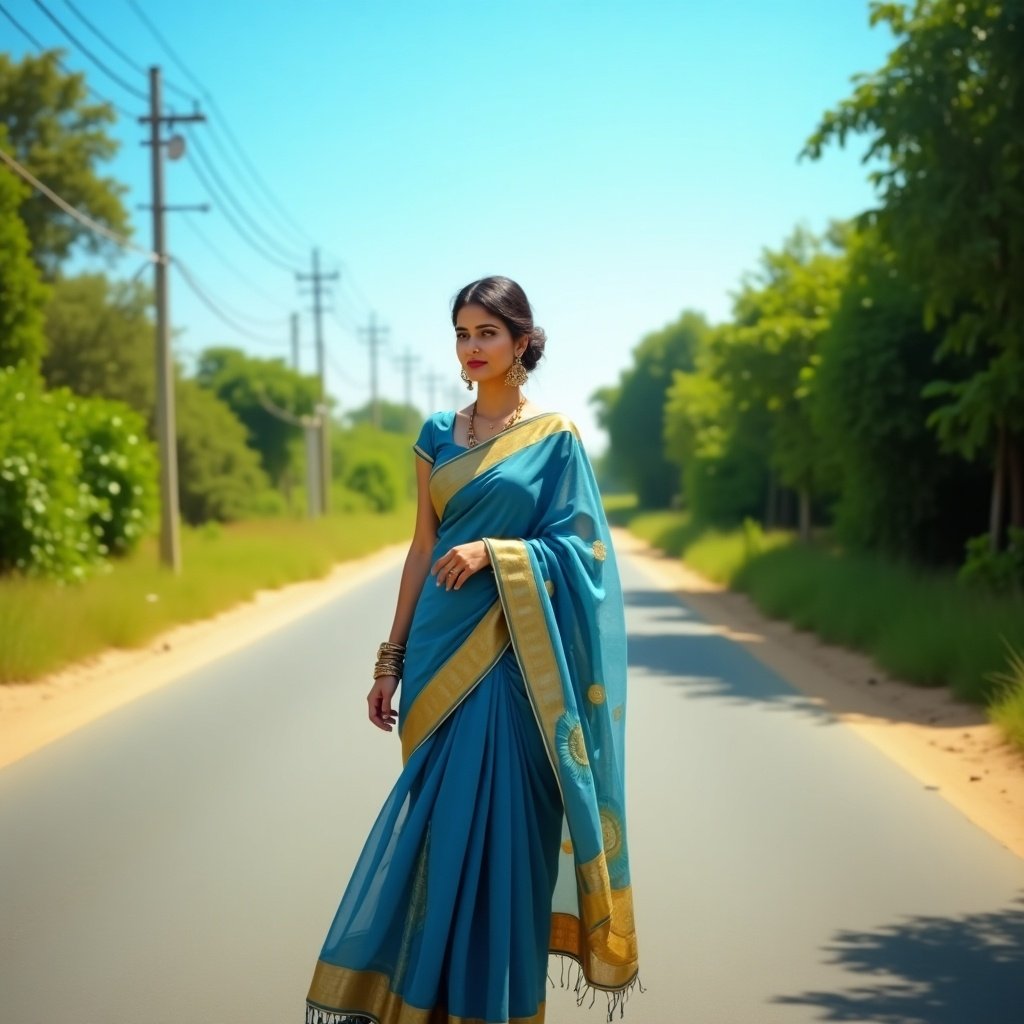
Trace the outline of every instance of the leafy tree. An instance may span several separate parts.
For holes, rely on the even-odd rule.
[[[423,422],[423,415],[417,408],[401,403],[395,403],[379,398],[377,403],[380,426],[380,430],[390,433],[405,434],[416,434]],[[347,412],[344,418],[350,425],[372,424],[374,417],[373,402],[368,402],[364,406]]]
[[[831,141],[844,145],[849,133],[870,133],[871,140],[865,159],[878,158],[884,166],[869,175],[882,203],[861,218],[877,225],[881,238],[897,258],[908,281],[920,287],[926,330],[943,325],[938,358],[983,353],[983,365],[963,379],[948,372],[928,390],[945,401],[929,418],[945,447],[972,458],[985,449],[990,453],[992,478],[989,532],[993,550],[1002,542],[1007,489],[1012,523],[1024,527],[1024,239],[1024,5],[1018,0],[917,0],[912,9],[906,3],[871,3],[871,23],[887,22],[899,42],[878,72],[856,76],[854,94],[826,113],[803,152],[816,160]]]
[[[698,521],[727,524],[765,515],[765,495],[768,487],[769,425],[762,410],[741,410],[734,404],[717,371],[717,364],[725,342],[723,335],[728,328],[723,325],[714,329],[703,341],[697,353],[694,372],[676,371],[666,397],[665,416],[665,455],[682,469],[683,493],[687,506]]]
[[[639,503],[646,507],[668,506],[676,489],[677,474],[665,456],[662,440],[666,395],[675,370],[692,370],[695,352],[708,326],[703,314],[685,310],[677,321],[643,338],[633,353],[633,366],[622,372],[617,387],[599,389],[591,398],[597,409],[598,422],[609,432],[609,469],[629,482],[637,494]]]
[[[17,213],[27,191],[16,177],[4,167],[0,167],[0,367],[13,365],[23,360],[32,367],[38,367],[44,349],[43,310],[47,292],[31,259],[29,241],[25,226]],[[0,124],[0,146],[5,148],[4,129]]]
[[[698,350],[694,371],[676,373],[668,394],[665,417],[666,452],[683,469],[687,500],[698,517],[727,522],[761,514],[769,525],[789,518],[781,507],[788,494],[799,495],[798,517],[802,537],[809,537],[813,499],[827,494],[835,473],[811,417],[811,399],[821,337],[829,324],[845,269],[844,260],[804,228],[797,228],[778,251],[764,250],[758,271],[744,275],[740,290],[734,296],[734,321],[707,334]],[[842,246],[845,230],[837,224],[829,232],[828,247]]]
[[[242,518],[253,508],[260,495],[270,485],[260,465],[258,454],[246,445],[246,430],[227,405],[193,379],[179,380],[176,386],[176,413],[179,501],[182,515],[186,522],[195,525],[211,520],[230,521]]]
[[[95,395],[124,401],[152,422],[155,402],[154,329],[150,311],[152,303],[151,288],[137,281],[112,281],[100,274],[91,273],[55,280],[46,310],[46,330],[48,349],[42,364],[42,371],[50,386],[66,385],[80,395]]]
[[[26,54],[19,62],[0,52],[0,124],[7,132],[0,144],[42,181],[97,222],[125,236],[130,233],[129,218],[121,198],[128,188],[111,178],[100,177],[96,165],[113,157],[119,145],[107,132],[117,117],[110,104],[89,102],[83,74],[65,74],[58,65],[62,51],[54,50],[39,54]],[[54,277],[60,264],[67,259],[77,242],[92,253],[109,252],[112,244],[63,213],[46,198],[33,190],[23,193],[18,211],[28,230],[33,258],[47,279]]]
[[[843,245],[844,228],[834,225],[826,243],[799,226],[778,251],[764,250],[759,271],[745,275],[741,289],[734,297],[734,322],[721,334],[715,372],[741,413],[750,413],[767,432],[770,467],[782,485],[795,491],[799,498],[799,526],[802,539],[810,538],[812,497],[826,492],[830,482],[829,456],[812,421],[810,400],[821,340],[837,303],[845,270],[844,259],[827,248]]]
[[[365,496],[369,505],[374,511],[383,512],[392,510],[397,503],[401,489],[398,477],[394,467],[388,460],[372,455],[367,455],[356,462],[345,479],[345,486],[350,490]]]
[[[299,448],[295,442],[299,429],[281,413],[296,417],[313,414],[317,402],[318,386],[316,381],[293,370],[281,359],[259,359],[232,348],[220,347],[206,350],[200,357],[195,377],[196,381],[226,404],[247,430],[247,443],[258,452],[264,470],[275,486],[280,486],[288,470],[292,468]]]
[[[837,534],[846,544],[934,562],[958,560],[967,539],[984,519],[983,473],[956,455],[942,452],[927,421],[940,400],[922,393],[934,373],[934,353],[941,340],[939,329],[927,330],[922,321],[920,296],[901,274],[895,257],[879,240],[877,231],[871,230],[850,239],[850,269],[837,310],[823,341],[814,399],[815,427],[839,465],[840,483],[835,512]],[[966,356],[948,357],[960,363],[965,376],[971,371]]]

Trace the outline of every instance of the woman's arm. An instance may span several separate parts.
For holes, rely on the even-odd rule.
[[[405,644],[408,638],[415,606],[431,566],[431,559],[439,523],[429,496],[429,479],[431,467],[425,460],[416,458],[417,482],[417,511],[414,535],[404,564],[394,618],[389,637],[390,642]],[[374,685],[367,697],[370,722],[385,731],[392,731],[395,719],[391,701],[398,687],[398,679],[394,676],[383,676],[374,680]]]

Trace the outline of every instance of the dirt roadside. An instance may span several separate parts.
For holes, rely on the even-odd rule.
[[[816,635],[796,629],[788,623],[766,617],[746,595],[728,590],[688,569],[680,560],[664,554],[622,530],[615,532],[615,550],[637,560],[643,569],[677,594],[722,635],[738,643],[825,710],[849,726],[924,785],[932,789],[1015,854],[1024,859],[1024,755],[1006,743],[979,707],[955,701],[948,690],[918,687],[889,676],[866,655],[821,641]]]
[[[326,577],[257,592],[251,599],[206,620],[180,625],[160,635],[141,648],[128,650],[112,649],[98,656],[32,682],[0,685],[0,769],[112,710],[158,688],[293,621],[368,580],[388,566],[404,558],[408,544],[391,545],[371,555],[337,565]]]
[[[980,709],[954,701],[947,691],[915,687],[886,675],[865,655],[822,642],[815,636],[764,616],[745,595],[731,592],[707,580],[623,530],[615,530],[616,550],[637,560],[644,570],[681,597],[722,635],[742,645],[808,697],[864,737],[923,784],[932,789],[1019,857],[1024,858],[1024,756],[1005,743]],[[0,769],[116,708],[303,616],[401,560],[408,546],[399,543],[368,557],[339,565],[327,577],[256,594],[253,599],[208,620],[176,627],[138,650],[116,650],[31,683],[0,685]]]

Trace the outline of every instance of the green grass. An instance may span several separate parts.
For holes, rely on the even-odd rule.
[[[951,575],[842,551],[825,543],[800,545],[793,534],[783,531],[764,533],[754,523],[728,532],[701,526],[681,511],[647,512],[635,510],[624,518],[632,532],[669,553],[683,557],[689,566],[708,577],[749,594],[763,612],[820,635],[824,640],[867,652],[885,669],[900,678],[924,686],[949,686],[960,699],[986,706],[1011,741],[1024,749],[1024,660],[1013,661],[1013,651],[1024,651],[1024,601],[1017,597],[992,595],[959,586]]]
[[[277,588],[291,582],[325,576],[334,564],[364,555],[411,535],[415,510],[408,504],[389,514],[351,513],[317,520],[265,519],[230,525],[181,530],[183,572],[176,576],[158,565],[155,538],[148,538],[129,559],[114,563],[110,571],[78,585],[62,586],[41,580],[0,579],[0,683],[27,681],[110,647],[137,648],[173,625],[204,618],[251,597],[257,590]]]

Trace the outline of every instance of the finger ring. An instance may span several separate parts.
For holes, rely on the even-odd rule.
[[[455,574],[455,570],[454,569],[448,571],[448,575],[450,576]]]

